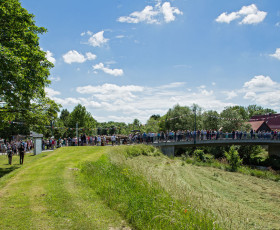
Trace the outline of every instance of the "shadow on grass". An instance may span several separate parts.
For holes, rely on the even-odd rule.
[[[8,168],[0,168],[0,178],[9,173],[19,168],[19,166],[14,166],[16,165],[12,166]]]

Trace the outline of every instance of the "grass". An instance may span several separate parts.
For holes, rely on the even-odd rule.
[[[112,230],[121,229],[211,229],[219,228],[226,229],[280,229],[280,183],[274,181],[222,170],[217,168],[201,166],[183,163],[181,159],[171,159],[164,156],[156,149],[149,146],[141,146],[87,147],[73,147],[61,148],[53,152],[41,154],[37,156],[26,155],[24,165],[19,165],[19,159],[14,158],[12,167],[7,164],[8,160],[6,156],[0,156],[0,172],[2,172],[0,180],[0,216],[0,229],[108,229]]]
[[[227,160],[225,159],[218,160],[213,158],[213,156],[209,154],[205,154],[205,156],[206,160],[204,161],[199,160],[195,157],[181,157],[182,161],[186,163],[195,165],[200,166],[212,167],[228,171],[231,171],[231,168],[227,162]],[[254,176],[260,178],[266,179],[278,182],[280,181],[280,174],[270,168],[267,170],[262,170],[254,168],[244,165],[241,166],[237,168],[237,172],[241,173],[241,174]]]
[[[173,198],[156,183],[149,184],[143,177],[136,174],[130,169],[115,165],[111,162],[107,156],[104,156],[96,162],[90,163],[92,162],[85,163],[82,168],[82,172],[85,177],[85,181],[87,181],[97,193],[107,203],[109,207],[117,211],[136,229],[201,229],[219,229],[218,225],[214,223],[216,221],[209,217],[206,212],[199,212],[191,207],[190,202],[181,202]],[[132,150],[129,148],[127,152],[129,156]],[[145,155],[146,151],[143,152]]]
[[[182,164],[181,159],[171,159],[164,156],[159,156],[149,157],[141,155],[134,157],[128,157],[122,153],[127,152],[126,147],[113,148],[110,155],[112,161],[116,164],[123,165],[144,176],[149,183],[157,183],[174,198],[183,202],[191,201],[191,205],[194,209],[211,212],[212,216],[218,219],[215,221],[224,229],[280,229],[280,209],[280,183],[273,181],[226,171],[211,167],[202,167],[190,164]]]
[[[35,156],[27,155],[24,165],[4,176],[0,180],[0,215],[6,218],[0,218],[0,229],[100,229],[104,229],[115,228],[126,225],[124,220],[116,213],[105,205],[101,198],[96,194],[89,192],[90,188],[79,182],[77,166],[83,161],[87,160],[94,161],[98,160],[100,156],[104,154],[104,148],[99,148],[87,147],[83,148],[75,147],[62,148],[51,153]],[[2,157],[0,161],[1,168],[4,167],[9,168],[6,164],[6,159]]]

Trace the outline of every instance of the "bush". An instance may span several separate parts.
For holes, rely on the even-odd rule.
[[[200,149],[196,149],[194,152],[194,155],[197,161],[200,161],[205,162],[206,160],[206,158],[204,154],[204,151]]]
[[[240,167],[242,163],[242,159],[240,157],[238,151],[237,151],[235,146],[231,146],[228,152],[225,152],[225,155],[227,159],[229,164],[232,171],[237,171],[238,167]]]

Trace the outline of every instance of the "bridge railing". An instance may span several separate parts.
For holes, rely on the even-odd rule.
[[[200,141],[209,141],[228,140],[236,140],[234,141],[243,140],[280,140],[280,133],[275,134],[267,133],[252,133],[254,134],[248,133],[238,133],[234,134],[230,133],[220,133],[218,134],[213,134],[209,135],[205,134],[186,134],[180,135],[156,136],[144,138],[144,142],[170,142],[191,141],[195,141],[193,140]]]

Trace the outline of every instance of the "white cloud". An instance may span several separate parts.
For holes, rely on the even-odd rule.
[[[91,53],[92,52],[87,52],[86,54],[87,60],[95,60],[97,56],[96,55]]]
[[[194,103],[199,105],[205,110],[215,110],[219,112],[223,110],[226,106],[232,106],[236,105],[229,100],[238,97],[249,104],[253,103],[276,110],[280,110],[280,83],[273,80],[268,76],[259,75],[252,78],[244,83],[242,89],[233,89],[226,91],[212,90],[208,88],[208,85],[201,85],[197,87],[193,87],[191,91],[188,90],[186,82],[173,82],[152,87],[136,85],[120,85],[107,83],[100,85],[88,85],[76,88],[77,97],[73,97],[61,98],[60,92],[48,88],[53,100],[67,107],[74,107],[79,103],[85,106],[94,116],[99,121],[108,121],[110,120],[128,122],[132,122],[134,118],[138,118],[143,124],[153,114],[158,114],[163,115],[176,104],[183,106],[190,106]]]
[[[180,15],[184,14],[179,10],[179,9],[175,7],[171,7],[171,6],[170,2],[167,2],[163,3],[163,4],[161,8],[162,12],[163,13],[165,22],[167,22],[167,23],[175,20],[175,14]]]
[[[244,83],[243,89],[244,87],[247,91],[248,90],[255,92],[265,91],[270,89],[278,85],[276,84],[278,83],[274,82],[269,76],[258,75],[260,76],[256,76],[249,81]]]
[[[275,26],[280,27],[280,22],[277,22],[275,25]]]
[[[77,92],[81,93],[82,94],[92,94],[99,93],[106,94],[114,92],[112,93],[117,93],[121,95],[125,95],[126,93],[137,92],[142,92],[144,89],[144,87],[132,85],[123,86],[119,86],[114,84],[109,84],[107,83],[100,86],[93,86],[89,85],[84,87],[77,87]]]
[[[110,40],[106,38],[104,38],[104,31],[101,31],[97,33],[92,35],[88,40],[89,45],[93,46],[94,47],[100,47],[105,44]]]
[[[226,95],[226,100],[230,100],[238,96],[237,92],[233,91],[223,91],[222,93]]]
[[[45,88],[45,91],[48,97],[52,98],[57,95],[58,95],[62,94],[58,91],[56,91],[50,88]]]
[[[68,64],[75,63],[82,63],[86,61],[86,59],[83,54],[81,54],[75,50],[70,50],[72,51],[69,51],[65,54],[63,56],[64,62]]]
[[[163,115],[170,108],[177,104],[190,106],[194,103],[198,104],[206,109],[214,109],[221,110],[226,106],[234,105],[231,103],[225,103],[216,98],[213,91],[206,90],[206,86],[198,89],[196,92],[189,92],[185,87],[186,83],[182,82],[174,82],[172,83],[155,87],[149,87],[133,85],[128,85],[120,86],[113,84],[105,84],[97,86],[91,86],[77,87],[76,92],[90,95],[86,101],[94,101],[101,104],[100,111],[101,112],[108,115],[106,121],[111,120],[112,116],[128,117],[127,119],[122,121],[131,122],[132,118],[137,118],[144,122],[153,114],[159,114]]]
[[[54,65],[56,63],[56,59],[53,57],[53,53],[47,50],[46,52],[46,56],[47,60],[53,63]]]
[[[103,63],[100,63],[93,66],[94,71],[95,70],[101,70],[106,73],[114,76],[122,76],[124,72],[123,71],[122,69],[111,69],[107,67],[105,67]]]
[[[262,11],[258,11],[258,12],[254,14],[250,14],[245,17],[240,23],[241,24],[257,24],[263,21],[265,18],[267,14],[266,12]]]
[[[58,77],[51,76],[49,79],[52,81],[57,82],[58,82],[62,79],[58,76]]]
[[[273,109],[278,110],[280,109],[280,103],[279,105],[280,97],[280,83],[273,81],[269,76],[265,76],[259,75],[261,76],[256,76],[252,79],[249,81],[244,83],[243,90],[245,94],[243,98],[251,101],[254,103],[259,104],[262,106],[266,106]]]
[[[117,35],[116,37],[117,39],[121,39],[125,37],[124,35]]]
[[[92,52],[87,52],[86,55],[84,55],[75,50],[70,50],[72,51],[69,51],[65,54],[63,56],[64,62],[68,64],[75,63],[83,63],[88,60],[94,60],[96,59],[96,55],[91,53]]]
[[[239,15],[235,12],[233,12],[229,14],[228,14],[225,12],[221,14],[221,16],[220,14],[216,20],[216,22],[223,23],[228,23],[228,24],[232,21],[239,18],[241,16]]]
[[[228,23],[228,24],[233,21],[240,18],[244,18],[238,23],[241,24],[257,24],[263,21],[265,18],[267,14],[267,12],[262,11],[258,10],[257,6],[254,4],[252,4],[248,6],[243,6],[240,11],[229,13],[225,12],[218,16],[218,18],[216,18],[216,22],[223,23]]]
[[[132,13],[128,16],[123,16],[118,18],[118,21],[124,23],[124,22],[129,23],[137,23],[144,22],[150,24],[159,24],[163,21],[167,23],[168,23],[175,20],[176,19],[175,15],[182,15],[183,13],[176,7],[172,7],[170,3],[171,2],[164,2],[162,5],[161,1],[158,1],[158,2],[154,7],[149,5],[145,7],[142,11],[136,11]]]
[[[277,48],[274,54],[271,54],[270,56],[278,59],[279,61],[280,59],[280,48]]]

